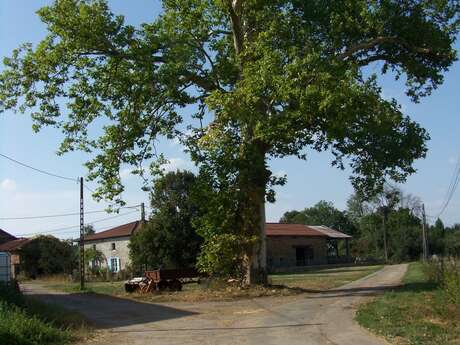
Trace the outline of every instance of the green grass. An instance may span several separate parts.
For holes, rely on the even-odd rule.
[[[4,286],[0,286],[0,344],[5,345],[61,345],[68,344],[86,337],[89,335],[89,328],[84,320],[78,315],[74,313],[69,313],[64,310],[57,307],[42,303],[32,298],[24,296]]]
[[[341,286],[364,277],[381,269],[383,266],[356,266],[352,267],[331,268],[311,270],[305,272],[293,273],[282,273],[270,275],[269,278],[271,284],[285,286],[289,288],[294,288],[308,290],[325,290]]]
[[[403,281],[404,286],[394,291],[388,292],[372,301],[361,306],[358,310],[356,320],[363,326],[378,334],[383,336],[391,343],[401,345],[437,345],[460,344],[460,311],[458,306],[451,304],[446,300],[444,292],[436,284],[429,282],[424,273],[422,263],[411,263]]]
[[[229,300],[267,296],[282,296],[291,295],[313,290],[318,291],[340,286],[368,275],[380,269],[383,266],[361,266],[352,267],[310,270],[306,272],[270,275],[268,287],[257,286],[248,288],[241,288],[237,286],[233,286],[221,281],[214,281],[207,285],[187,284],[183,286],[183,291],[177,292],[164,291],[149,294],[129,293],[124,293],[124,282],[87,282],[84,291],[80,290],[79,284],[60,281],[41,281],[37,283],[44,284],[53,289],[70,293],[91,293],[108,295],[152,302],[164,302],[179,301],[188,302]]]

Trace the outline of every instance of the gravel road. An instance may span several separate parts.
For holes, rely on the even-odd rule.
[[[68,309],[77,311],[92,321],[99,330],[96,337],[86,343],[97,345],[165,345],[194,344],[225,345],[273,344],[306,345],[381,345],[388,344],[382,339],[374,336],[355,323],[353,319],[357,305],[366,299],[398,285],[406,272],[407,264],[388,266],[364,278],[328,292],[287,297],[271,297],[231,302],[171,303],[151,304],[119,298],[86,294],[69,294],[53,291],[37,284],[24,284],[25,292],[49,303],[59,304]]]

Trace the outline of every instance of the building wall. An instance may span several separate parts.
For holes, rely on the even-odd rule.
[[[327,264],[327,242],[326,238],[287,236],[271,236],[267,238],[267,265],[269,269],[272,268],[293,267],[297,266],[296,253],[296,247],[311,247],[313,251],[313,260],[308,260],[307,265],[322,264]]]
[[[127,237],[121,237],[109,239],[105,239],[89,241],[85,241],[85,248],[91,248],[95,245],[96,250],[101,251],[110,263],[111,258],[118,258],[119,262],[119,270],[125,270],[130,263],[129,254],[129,250],[128,245],[130,237],[126,236]],[[115,250],[112,250],[112,244],[115,243]],[[102,267],[106,267],[106,263],[102,263]]]

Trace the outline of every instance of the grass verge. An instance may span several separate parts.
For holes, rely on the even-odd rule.
[[[401,345],[460,345],[460,307],[449,302],[444,292],[437,284],[430,282],[424,271],[421,263],[411,263],[406,274],[401,288],[387,293],[360,307],[356,315],[357,322],[375,333],[383,336],[391,343]]]
[[[207,284],[185,284],[182,292],[173,292],[167,291],[148,294],[124,293],[124,282],[88,282],[84,291],[80,291],[79,284],[51,281],[43,281],[39,282],[53,289],[70,293],[91,293],[109,295],[153,302],[165,302],[180,301],[187,302],[210,301],[220,301],[271,296],[287,296],[307,292],[315,292],[340,286],[368,275],[380,269],[383,266],[360,266],[358,267],[350,267],[323,269],[315,269],[297,273],[282,274],[284,273],[269,275],[269,281],[270,285],[266,287],[259,286],[244,288],[229,285],[221,281],[214,281]]]
[[[4,285],[0,285],[0,344],[5,345],[58,345],[69,344],[87,337],[89,335],[90,329],[85,320],[75,313],[70,313],[57,307],[42,303],[30,297],[25,296]]]

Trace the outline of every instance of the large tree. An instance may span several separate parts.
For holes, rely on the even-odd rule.
[[[148,221],[143,228],[131,237],[129,245],[131,261],[136,269],[155,269],[159,267],[174,268],[195,267],[198,256],[203,239],[197,233],[194,223],[200,215],[200,200],[196,199],[200,192],[195,190],[197,185],[195,175],[187,171],[170,172],[156,181],[151,196],[152,213]]]
[[[425,155],[428,135],[420,126],[402,113],[396,101],[383,98],[376,77],[367,66],[376,62],[383,73],[390,71],[397,77],[405,77],[408,95],[416,102],[442,83],[444,73],[457,58],[453,46],[459,25],[459,0],[358,0],[310,0],[163,0],[163,13],[151,22],[135,27],[125,23],[123,17],[114,15],[104,0],[56,0],[53,4],[39,10],[38,14],[47,27],[48,34],[39,45],[22,44],[5,62],[5,68],[0,77],[0,111],[10,109],[31,110],[36,131],[46,125],[59,127],[65,134],[60,153],[78,149],[94,153],[87,165],[90,171],[89,178],[100,183],[94,197],[118,199],[123,189],[119,174],[121,164],[131,164],[137,167],[133,172],[142,174],[142,161],[158,158],[153,142],[160,137],[179,137],[210,181],[212,189],[221,193],[221,214],[218,235],[210,234],[211,241],[235,238],[235,248],[242,248],[242,263],[250,267],[247,277],[251,282],[265,277],[264,240],[264,202],[274,200],[271,185],[283,182],[273,177],[267,162],[272,157],[296,156],[306,158],[308,149],[333,152],[333,165],[341,168],[348,162],[353,172],[352,183],[366,192],[380,186],[386,177],[400,182],[413,172],[412,161]],[[186,118],[180,109],[189,106],[196,113]],[[100,118],[106,118],[102,132],[91,130],[91,125],[101,126]],[[223,209],[230,199],[234,199],[234,206]]]

